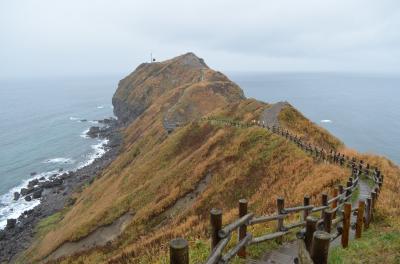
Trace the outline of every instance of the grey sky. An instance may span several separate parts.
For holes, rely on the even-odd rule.
[[[209,0],[195,1],[181,0],[145,1],[111,0],[0,0],[0,78],[17,77],[110,74],[127,74],[140,63],[149,59],[150,51],[159,61],[191,50],[203,58],[211,67],[224,71],[244,70],[249,71],[319,71],[400,72],[400,2],[396,0],[295,0],[257,1]]]

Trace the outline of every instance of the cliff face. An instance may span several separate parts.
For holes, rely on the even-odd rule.
[[[156,101],[162,97],[175,92],[174,97],[170,100],[165,113],[166,118],[174,119],[170,121],[186,121],[186,119],[196,118],[206,113],[216,107],[223,106],[222,101],[228,103],[244,99],[243,93],[241,89],[224,75],[209,68],[202,59],[192,53],[188,53],[163,62],[149,63],[144,63],[137,67],[135,71],[120,81],[118,88],[112,100],[114,107],[114,112],[121,122],[126,124],[136,119]],[[199,100],[201,96],[207,96],[209,101],[205,100]]]

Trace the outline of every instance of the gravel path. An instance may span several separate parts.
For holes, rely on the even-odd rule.
[[[271,105],[271,107],[265,110],[264,111],[261,117],[261,121],[264,121],[264,124],[268,126],[279,126],[279,123],[278,116],[280,112],[284,107],[289,106],[289,103],[285,102],[278,102],[276,103]]]

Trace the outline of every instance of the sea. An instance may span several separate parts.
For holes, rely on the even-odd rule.
[[[120,78],[116,76],[102,77],[91,77],[40,79],[0,80],[0,229],[5,226],[7,218],[16,218],[25,210],[31,209],[38,204],[39,200],[27,202],[22,199],[13,201],[13,193],[26,185],[31,178],[49,177],[60,170],[67,171],[75,170],[90,163],[103,154],[106,141],[88,138],[85,134],[89,127],[97,124],[97,120],[113,116],[111,99]],[[276,73],[254,72],[231,72],[227,75],[243,88],[246,96],[271,103],[282,101],[288,101],[314,122],[325,128],[339,138],[348,146],[362,152],[370,152],[385,156],[400,164],[400,152],[396,149],[400,144],[398,133],[400,129],[400,76],[370,74],[338,73]],[[36,176],[30,176],[35,171]]]
[[[38,199],[28,202],[21,198],[14,202],[14,193],[27,185],[28,181],[34,178],[49,177],[54,174],[75,170],[90,163],[104,153],[105,140],[87,138],[86,133],[91,126],[98,126],[97,120],[114,116],[111,102],[112,96],[115,91],[119,77],[94,77],[86,78],[80,77],[78,78],[29,79],[15,80],[0,80],[0,229],[6,225],[7,218],[16,218],[24,211],[32,208],[40,202]],[[64,172],[59,172],[60,168]]]

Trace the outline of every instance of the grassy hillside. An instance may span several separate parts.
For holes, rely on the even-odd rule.
[[[147,259],[155,253],[164,252],[165,245],[170,238],[179,235],[196,239],[207,240],[208,216],[209,210],[213,207],[220,207],[225,211],[224,220],[228,221],[234,219],[237,201],[244,197],[249,199],[251,210],[261,214],[274,211],[276,196],[291,197],[287,201],[288,205],[299,203],[305,193],[315,196],[333,184],[346,178],[348,172],[332,165],[317,163],[287,140],[259,128],[245,129],[212,125],[206,122],[193,122],[179,129],[168,137],[158,121],[144,129],[145,124],[151,123],[150,115],[145,115],[125,130],[125,147],[123,152],[103,174],[100,178],[78,195],[76,204],[66,212],[58,223],[31,249],[30,254],[38,259],[44,257],[64,242],[77,240],[102,225],[109,223],[127,211],[133,212],[134,217],[119,239],[110,247],[94,249],[71,259],[92,262],[104,261],[109,258],[124,259],[123,254],[128,254],[130,259]],[[244,100],[238,103],[218,109],[211,115],[243,120],[253,120],[268,105],[252,100]],[[207,178],[206,186],[202,192],[194,195],[193,201],[180,204],[178,200],[197,188],[199,182]]]
[[[305,142],[308,142],[314,145],[318,146],[327,150],[337,150],[338,148],[344,146],[342,142],[327,132],[324,128],[320,127],[313,123],[302,115],[298,110],[291,106],[286,106],[280,113],[278,117],[281,126],[289,130],[293,133],[303,138]]]
[[[203,261],[207,256],[209,247],[208,220],[210,208],[217,207],[223,209],[225,224],[237,217],[237,201],[243,197],[249,200],[249,210],[258,214],[272,213],[275,209],[275,201],[278,196],[286,197],[285,203],[289,206],[301,203],[305,194],[311,195],[313,202],[319,203],[318,195],[334,185],[347,179],[349,171],[333,165],[318,162],[302,151],[294,144],[283,138],[258,127],[239,128],[200,121],[199,117],[208,116],[243,121],[257,120],[269,104],[244,98],[241,89],[223,75],[208,68],[203,61],[195,58],[191,54],[160,63],[143,65],[121,82],[114,99],[120,105],[117,111],[124,111],[125,107],[132,107],[121,117],[134,120],[123,130],[124,142],[121,153],[92,184],[77,193],[75,204],[44,220],[39,226],[35,242],[20,260],[39,262],[67,241],[76,241],[83,238],[98,228],[111,223],[129,211],[132,217],[121,235],[106,246],[94,248],[57,261],[59,263],[165,263],[167,255],[167,246],[170,239],[181,235],[190,240],[192,262]],[[287,107],[280,113],[279,120],[282,126],[322,147],[345,150],[341,142],[308,120],[292,107]],[[378,207],[389,215],[396,215],[399,207],[393,193],[398,184],[395,179],[399,174],[399,168],[381,158],[365,156],[373,164],[380,164],[386,177],[385,182],[394,186],[385,189],[380,199],[397,204],[393,207]],[[180,127],[169,135],[163,127],[164,119],[187,122],[185,126]],[[251,247],[251,254],[257,254],[261,248]],[[253,232],[262,232],[271,227],[263,226]]]

